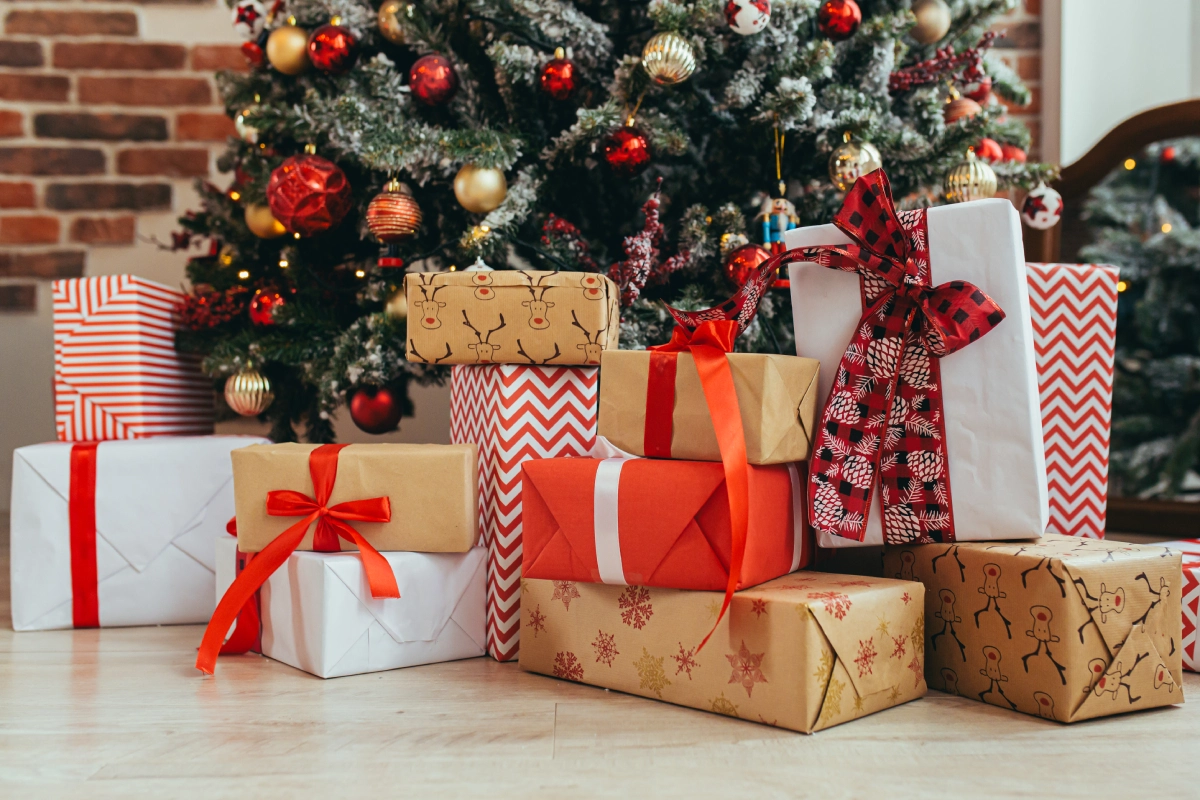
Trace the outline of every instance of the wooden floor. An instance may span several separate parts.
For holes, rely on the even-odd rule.
[[[580,797],[983,797],[1177,798],[1200,797],[1200,674],[1185,674],[1189,705],[1065,726],[931,691],[927,698],[811,737],[520,672],[518,666],[481,659],[324,681],[257,656],[222,658],[216,678],[204,678],[192,668],[200,626],[13,634],[9,625],[7,520],[0,520],[0,797],[220,798],[231,797],[575,798]]]

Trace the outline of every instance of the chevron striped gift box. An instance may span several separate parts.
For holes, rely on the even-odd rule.
[[[56,281],[53,286],[55,372],[54,377],[57,435],[61,441],[132,439],[160,435],[205,435],[213,432],[213,392],[211,382],[200,373],[198,359],[178,354],[174,349],[175,307],[184,296],[172,288],[126,274]]]
[[[514,660],[518,655],[520,619],[521,541],[521,464],[530,459],[586,455],[595,443],[598,411],[598,369],[585,367],[548,367],[513,365],[472,366],[462,365],[452,368],[450,432],[453,443],[473,442],[479,446],[479,526],[488,547],[487,593],[487,649],[499,661]]]
[[[1185,669],[1195,672],[1200,672],[1200,539],[1191,539],[1161,543],[1166,547],[1183,553],[1182,608],[1183,617],[1182,624],[1183,664]]]
[[[1105,533],[1118,281],[1117,268],[1103,265],[1031,263],[1027,265],[1030,303],[1043,421],[1050,513],[1048,532],[1100,539]]]

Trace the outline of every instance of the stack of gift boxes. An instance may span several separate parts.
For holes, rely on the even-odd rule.
[[[170,347],[176,291],[128,276],[56,282],[55,369],[59,443],[22,448],[15,454],[12,525],[13,619],[16,630],[208,622],[196,666],[211,674],[219,653],[255,652],[324,678],[488,655],[531,671],[808,733],[919,698],[927,687],[1062,722],[1182,702],[1181,668],[1197,669],[1200,544],[1129,545],[1103,541],[1117,277],[1112,267],[1024,263],[1016,213],[1000,199],[896,213],[885,176],[875,172],[855,185],[834,224],[792,230],[787,247],[727,303],[704,312],[678,312],[672,341],[646,351],[619,351],[618,289],[599,274],[476,270],[408,274],[408,358],[451,369],[451,445],[302,445],[212,434],[211,389],[195,364]],[[788,265],[798,355],[738,353],[737,342],[782,265]],[[882,558],[853,558],[847,548],[882,546]]]

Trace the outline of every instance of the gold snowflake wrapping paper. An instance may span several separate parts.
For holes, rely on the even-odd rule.
[[[807,733],[836,725],[924,696],[924,593],[921,585],[889,579],[798,572],[735,594],[727,614],[701,652],[695,650],[711,627],[722,604],[722,593],[528,579],[522,581],[522,620],[520,664],[526,670]]]
[[[884,555],[884,575],[922,582],[926,590],[926,675],[932,688],[1048,719],[1069,722],[1183,702],[1182,677],[1181,555],[1178,550],[1048,534],[1036,542],[935,544],[887,548]]]

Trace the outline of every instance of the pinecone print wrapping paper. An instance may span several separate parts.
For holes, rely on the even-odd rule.
[[[1181,557],[1178,549],[1048,535],[1038,542],[933,544],[890,548],[884,553],[884,575],[921,582],[926,590],[926,674],[930,687],[1062,723],[1182,702]]]
[[[521,666],[526,670],[807,733],[836,725],[924,696],[924,591],[918,583],[799,571],[734,595],[729,611],[702,652],[695,650],[720,610],[722,593],[523,579]]]

